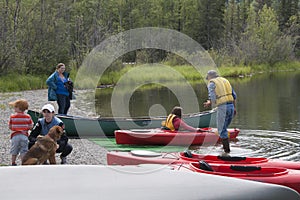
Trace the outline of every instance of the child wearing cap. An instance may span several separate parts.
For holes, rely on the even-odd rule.
[[[12,156],[12,166],[16,166],[16,159],[19,154],[20,154],[21,158],[22,160],[22,158],[28,150],[28,136],[29,136],[28,132],[33,126],[33,122],[30,116],[24,112],[28,109],[29,105],[27,101],[23,99],[22,99],[12,102],[10,102],[9,105],[14,107],[14,109],[15,113],[10,116],[9,121],[9,128],[12,132],[10,137],[11,139],[11,147],[10,152]]]

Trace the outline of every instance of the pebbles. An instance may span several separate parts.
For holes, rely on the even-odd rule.
[[[13,113],[13,109],[8,105],[9,102],[14,101],[18,99],[26,99],[29,103],[29,109],[34,110],[40,110],[44,104],[49,103],[47,100],[47,90],[35,90],[31,91],[27,91],[7,93],[0,93],[0,108],[1,112],[0,119],[0,165],[11,165],[10,144],[10,132],[8,125],[9,116]],[[106,149],[92,142],[87,139],[69,139],[69,143],[73,146],[73,150],[71,154],[67,157],[68,164],[75,165],[93,165],[106,164]],[[86,111],[81,110],[78,108],[76,108],[76,104],[73,100],[71,103],[71,107],[68,114],[72,115],[87,116]],[[57,154],[56,157],[57,162],[60,163],[59,154]],[[54,105],[57,111],[57,106],[56,102],[49,102]],[[17,164],[19,165],[22,163],[18,157]],[[75,91],[79,93],[85,91]]]

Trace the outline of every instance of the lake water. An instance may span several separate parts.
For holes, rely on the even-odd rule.
[[[237,113],[230,127],[235,127],[241,130],[238,141],[231,143],[232,155],[257,156],[262,156],[270,158],[277,158],[300,161],[300,71],[295,72],[286,72],[266,73],[256,74],[250,77],[238,78],[229,79],[233,86],[238,96],[237,107]],[[192,84],[198,103],[196,106],[190,96],[191,93],[186,92],[189,88],[186,86],[177,85],[172,91],[166,87],[147,89],[136,88],[131,91],[125,92],[124,90],[114,105],[124,105],[113,112],[112,109],[112,93],[115,88],[98,89],[95,104],[97,114],[103,116],[116,116],[112,114],[119,111],[125,111],[120,115],[133,117],[138,116],[150,116],[167,115],[175,105],[179,105],[179,102],[183,102],[184,106],[180,104],[183,108],[184,113],[192,113],[205,110],[202,105],[207,97],[207,90],[205,84]],[[220,144],[212,147],[195,147],[194,150],[203,153],[219,154],[222,150]]]

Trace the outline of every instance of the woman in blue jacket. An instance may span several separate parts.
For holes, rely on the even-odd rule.
[[[56,71],[49,76],[46,82],[48,86],[48,101],[57,101],[58,107],[58,114],[63,114],[67,115],[67,113],[70,107],[70,102],[73,88],[73,84],[70,80],[69,78],[69,74],[65,70],[65,64],[61,63],[59,63],[56,67]]]

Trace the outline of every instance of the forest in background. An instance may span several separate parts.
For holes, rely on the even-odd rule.
[[[218,66],[250,66],[264,64],[271,66],[279,62],[300,60],[300,0],[294,0],[164,0],[66,0],[62,1],[54,0],[2,0],[0,4],[0,77],[11,73],[20,74],[40,75],[51,74],[58,62],[63,62],[75,69],[79,68],[84,58],[93,48],[112,35],[131,29],[145,27],[161,27],[175,30],[187,35],[195,40],[209,51]],[[168,61],[174,65],[185,64],[181,59],[170,53],[155,49],[141,49],[127,54],[120,58],[122,62],[157,62]]]

